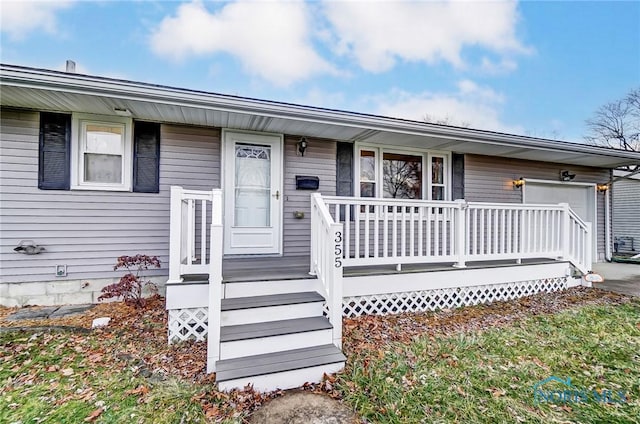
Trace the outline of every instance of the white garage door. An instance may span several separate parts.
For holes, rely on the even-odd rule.
[[[594,223],[595,217],[595,190],[593,186],[570,185],[557,183],[548,183],[526,182],[524,189],[524,203],[549,204],[568,203],[572,210],[584,221]]]
[[[568,203],[571,208],[583,221],[591,223],[593,239],[593,257],[597,259],[597,235],[596,214],[595,186],[570,185],[559,183],[552,183],[532,182],[526,181],[524,188],[523,199],[524,203],[549,204]]]

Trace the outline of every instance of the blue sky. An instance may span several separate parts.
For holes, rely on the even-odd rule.
[[[624,96],[630,89],[640,86],[640,2],[587,1],[545,2],[423,2],[361,1],[271,2],[67,1],[16,2],[1,0],[1,61],[5,63],[63,70],[66,58],[76,60],[78,72],[251,97],[420,120],[426,116],[472,127],[580,142],[586,130],[584,123],[600,105]]]

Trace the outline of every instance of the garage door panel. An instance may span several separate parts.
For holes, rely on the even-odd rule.
[[[587,222],[594,222],[594,205],[593,188],[591,187],[554,184],[526,183],[524,199],[526,203],[534,204],[535,203],[549,204],[568,203],[572,210],[582,219]]]

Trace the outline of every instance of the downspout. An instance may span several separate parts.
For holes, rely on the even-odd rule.
[[[612,184],[609,189],[605,193],[605,255],[605,259],[608,263],[612,261],[611,245],[611,222],[610,203],[610,199],[612,188]]]

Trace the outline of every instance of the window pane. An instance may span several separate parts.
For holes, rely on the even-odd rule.
[[[270,201],[271,197],[270,162],[271,150],[269,146],[260,146],[237,144],[235,153],[235,208],[234,225],[240,227],[270,227]]]
[[[369,182],[361,182],[360,185],[360,196],[363,197],[375,197],[376,193],[375,188],[375,183]]]
[[[112,126],[87,125],[85,130],[86,132],[86,152],[90,153],[111,154],[119,155],[122,153],[123,137],[123,127],[119,126],[110,127]]]
[[[362,150],[360,153],[360,181],[375,182],[376,178],[375,165],[375,152]]]
[[[84,182],[111,183],[122,184],[122,156],[116,155],[107,155],[87,153],[84,156]]]
[[[432,157],[432,184],[444,184],[444,158],[440,157]]]
[[[444,197],[444,187],[440,186],[438,187],[432,187],[432,199],[430,200],[445,200]]]
[[[416,199],[422,198],[422,157],[418,156],[403,154],[383,153],[383,194],[385,198],[393,198]]]

